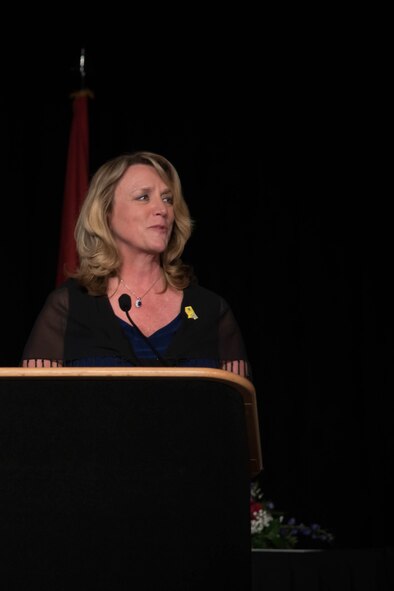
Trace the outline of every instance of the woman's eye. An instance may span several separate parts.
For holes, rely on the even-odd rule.
[[[173,197],[170,195],[166,195],[168,196],[163,196],[163,201],[166,203],[173,204]]]
[[[146,194],[144,194],[137,197],[138,202],[139,201],[144,201],[148,199],[148,195]]]

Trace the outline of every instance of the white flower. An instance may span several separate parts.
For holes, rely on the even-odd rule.
[[[267,511],[261,509],[258,511],[253,513],[253,518],[251,521],[251,534],[261,533],[265,527],[266,528],[271,522],[273,518]]]

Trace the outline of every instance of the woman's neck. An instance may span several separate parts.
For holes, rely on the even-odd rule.
[[[162,283],[160,280],[163,276],[163,272],[161,267],[159,258],[151,258],[143,260],[139,259],[128,262],[124,262],[119,270],[118,277],[134,289],[138,289],[140,291],[150,286],[153,282],[157,282],[157,285],[162,289]]]

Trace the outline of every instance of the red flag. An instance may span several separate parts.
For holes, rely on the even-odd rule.
[[[67,271],[74,272],[78,263],[78,258],[76,250],[74,235],[75,224],[83,201],[87,192],[89,180],[89,136],[88,113],[88,102],[91,92],[87,90],[82,90],[73,94],[73,115],[70,134],[62,215],[60,237],[60,244],[56,285],[60,284],[67,276]]]

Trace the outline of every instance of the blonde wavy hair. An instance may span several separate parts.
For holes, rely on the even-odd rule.
[[[178,289],[183,289],[189,285],[193,276],[192,268],[181,261],[181,255],[192,231],[192,222],[188,207],[183,197],[180,179],[174,166],[163,156],[148,151],[141,151],[119,156],[102,165],[92,177],[87,195],[82,206],[74,232],[79,260],[79,267],[73,275],[92,295],[104,295],[107,291],[108,279],[118,273],[121,263],[121,259],[108,222],[117,185],[128,168],[135,164],[144,164],[154,167],[162,179],[169,187],[173,195],[174,223],[172,233],[167,248],[161,256],[161,263],[167,283]]]

